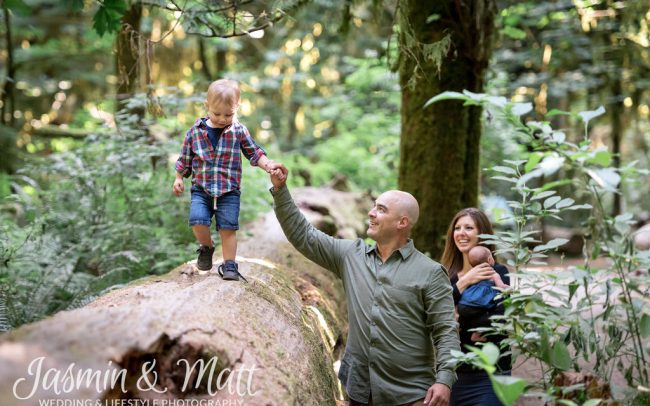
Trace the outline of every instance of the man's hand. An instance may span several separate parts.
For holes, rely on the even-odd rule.
[[[288,169],[279,163],[277,167],[270,171],[271,177],[271,181],[275,190],[279,189],[285,185],[288,175]]]
[[[184,191],[184,183],[182,178],[176,178],[173,184],[173,193],[177,196],[181,196],[181,195]]]
[[[444,384],[436,383],[429,388],[426,396],[424,400],[424,404],[428,406],[448,406],[451,392],[450,388]]]

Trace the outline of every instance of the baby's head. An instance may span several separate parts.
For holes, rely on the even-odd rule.
[[[490,265],[493,266],[495,262],[491,252],[487,247],[481,246],[479,245],[472,248],[468,253],[468,259],[471,266],[476,266],[482,263],[486,262]]]
[[[231,123],[239,106],[240,98],[240,90],[237,81],[226,79],[220,79],[211,83],[208,89],[205,106],[208,111],[208,115],[213,123],[219,125],[223,124],[227,125]]]

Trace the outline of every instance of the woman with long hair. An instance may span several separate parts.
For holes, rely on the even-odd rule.
[[[506,267],[497,263],[491,266],[487,263],[482,263],[472,267],[467,253],[476,245],[484,245],[494,253],[494,246],[482,244],[479,235],[484,234],[493,234],[492,225],[484,212],[475,208],[467,208],[458,212],[454,217],[449,227],[444,251],[440,262],[447,268],[453,288],[454,301],[457,305],[464,291],[469,287],[481,281],[492,279],[497,272],[504,284],[509,285],[508,271]],[[501,404],[493,390],[489,377],[485,371],[473,369],[472,365],[462,364],[457,367],[458,382],[452,387],[450,405],[455,406],[469,405],[474,406],[497,406]],[[470,313],[463,312],[461,307],[458,314],[459,332],[462,351],[467,352],[466,345],[476,346],[478,342],[491,342],[500,347],[502,353],[507,353],[497,362],[497,373],[507,375],[511,374],[511,360],[509,348],[504,348],[500,345],[504,337],[497,335],[487,335],[483,337],[478,332],[467,331],[478,325],[483,326],[490,326],[490,317],[496,314],[503,314],[503,306],[500,302],[493,309],[483,309],[479,311],[475,309]]]

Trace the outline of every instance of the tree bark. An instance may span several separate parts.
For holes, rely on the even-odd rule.
[[[444,91],[460,91],[484,92],[484,77],[490,57],[496,11],[495,2],[490,0],[469,1],[455,0],[422,2],[414,0],[400,2],[399,18],[400,30],[399,44],[400,48],[399,75],[402,88],[401,132],[399,188],[413,194],[420,204],[421,217],[412,234],[415,244],[420,250],[431,253],[433,258],[439,258],[444,244],[442,239],[453,216],[460,208],[478,205],[480,140],[481,134],[481,109],[474,107],[467,108],[457,101],[438,102],[423,110],[426,100]],[[443,39],[450,34],[451,46],[439,66],[413,43],[412,37],[421,44],[433,44]]]
[[[124,102],[133,96],[138,88],[139,77],[140,37],[140,28],[142,13],[142,2],[134,2],[131,6],[124,14],[120,31],[117,35],[116,42],[117,53],[116,58],[116,71],[118,78],[118,84],[116,92],[117,107],[118,111],[122,106]],[[135,113],[142,117],[144,116],[144,107],[140,109],[136,109]]]
[[[625,108],[623,104],[623,99],[621,77],[613,78],[612,89],[613,102],[611,106],[611,130],[612,152],[612,167],[620,170],[621,162],[621,145],[625,127],[623,120],[625,116]],[[622,194],[623,190],[621,184],[617,185],[618,193],[614,193],[613,198],[612,216],[616,216],[622,213]]]
[[[248,237],[240,241],[238,262],[249,283],[227,282],[215,275],[188,275],[189,264],[182,265],[166,275],[149,277],[108,293],[83,308],[59,313],[45,320],[25,326],[0,336],[0,397],[5,405],[38,405],[42,399],[91,399],[93,404],[113,399],[209,399],[220,402],[242,400],[247,405],[334,405],[341,395],[332,364],[342,350],[347,332],[346,304],[341,282],[331,273],[308,261],[287,242],[272,212],[246,228]],[[347,238],[363,235],[365,229],[365,213],[371,203],[366,196],[327,189],[306,188],[294,191],[294,199],[306,216],[321,229],[338,237]],[[22,401],[17,399],[13,391],[16,384],[18,396],[24,397],[31,391],[35,378],[27,372],[31,363],[43,356],[43,373],[52,367],[62,375],[73,362],[73,382],[82,384],[58,396],[51,385],[47,390],[40,386],[32,398]],[[199,381],[196,374],[187,374],[183,359],[192,364],[202,359],[206,362],[216,357],[213,385],[222,371],[225,379],[230,377],[233,387],[246,392],[247,377],[251,377],[251,393],[239,395],[226,386],[210,395],[207,379]],[[138,388],[143,366],[154,361],[157,378],[156,390],[169,389],[164,394]],[[74,377],[86,370],[101,371],[100,390]],[[125,392],[119,383],[112,389],[104,383],[104,375],[125,370]],[[190,377],[191,387],[199,383],[196,390],[182,390],[185,377]],[[242,376],[243,387],[236,386],[238,376]]]
[[[16,68],[13,56],[13,48],[11,26],[10,12],[4,1],[2,7],[4,16],[5,30],[5,40],[7,48],[7,72],[2,95],[2,106],[0,110],[0,124],[8,124],[9,126],[13,126],[15,122],[14,114],[15,104],[15,84]]]

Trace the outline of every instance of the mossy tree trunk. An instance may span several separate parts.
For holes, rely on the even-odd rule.
[[[420,203],[421,217],[413,232],[414,243],[421,250],[430,252],[435,259],[442,253],[443,240],[449,221],[460,208],[478,205],[480,140],[481,132],[481,110],[476,107],[467,108],[457,101],[442,101],[423,110],[424,104],[432,97],[444,91],[462,91],[483,92],[484,78],[490,56],[496,10],[496,2],[489,0],[454,0],[425,2],[414,0],[400,2],[399,17],[399,70],[402,95],[399,188],[413,194]]]
[[[121,109],[123,103],[127,100],[132,97],[138,88],[138,82],[140,71],[139,67],[140,47],[140,29],[142,14],[142,2],[134,2],[129,9],[126,10],[122,20],[122,26],[116,38],[116,73],[118,77],[118,84],[116,92],[117,110]],[[144,117],[144,108],[133,111],[141,117]]]

